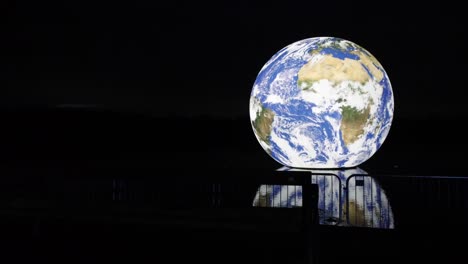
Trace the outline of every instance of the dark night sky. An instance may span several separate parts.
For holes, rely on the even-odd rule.
[[[462,8],[445,4],[426,5],[417,9],[406,6],[394,6],[377,2],[371,5],[349,1],[347,5],[335,4],[330,1],[284,2],[280,5],[264,5],[235,1],[231,4],[210,4],[150,1],[70,1],[61,2],[25,1],[13,1],[3,4],[8,14],[2,17],[2,41],[0,45],[2,90],[0,101],[1,107],[14,108],[34,105],[49,106],[68,104],[90,104],[118,110],[150,113],[156,116],[195,116],[200,115],[232,118],[248,116],[248,103],[252,85],[259,70],[270,57],[284,46],[301,39],[319,36],[335,36],[350,40],[369,50],[383,65],[390,77],[395,95],[396,116],[406,118],[424,118],[468,115],[465,105],[467,84],[467,29],[463,25],[466,19]]]

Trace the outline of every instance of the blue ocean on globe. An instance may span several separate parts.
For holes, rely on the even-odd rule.
[[[328,37],[319,37],[298,41],[277,52],[263,67],[257,77],[252,90],[250,101],[250,117],[254,133],[262,147],[273,159],[286,166],[301,168],[334,168],[355,167],[369,159],[380,147],[389,133],[393,117],[394,105],[392,88],[387,74],[375,57],[366,50],[354,43],[343,39]]]

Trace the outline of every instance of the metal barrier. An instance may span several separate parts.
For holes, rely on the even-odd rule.
[[[366,174],[352,172],[366,172],[362,170],[338,170],[334,173],[317,171],[311,171],[311,184],[317,185],[318,189],[318,220],[321,225],[333,225],[363,227],[387,229],[394,229],[394,224],[393,213],[388,198],[378,182],[372,177]],[[288,208],[303,207],[303,186],[293,185],[261,185],[258,189],[255,198],[252,206],[259,207]]]
[[[390,203],[384,191],[376,180],[376,179],[368,175],[362,174],[355,174],[347,178],[345,187],[346,197],[346,206],[345,210],[346,220],[346,224],[350,226],[355,226],[375,228],[390,229],[394,229],[394,223],[393,214]]]

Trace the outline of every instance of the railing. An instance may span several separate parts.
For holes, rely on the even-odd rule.
[[[351,226],[355,226],[375,228],[394,229],[394,223],[393,214],[389,200],[384,191],[374,177],[363,174],[355,174],[347,178],[345,187],[346,197],[346,207],[345,212],[347,225]]]

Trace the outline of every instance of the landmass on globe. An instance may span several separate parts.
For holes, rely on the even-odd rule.
[[[254,132],[260,144],[272,158],[284,165],[302,168],[333,168],[354,167],[369,159],[383,143],[390,129],[394,107],[392,87],[385,71],[375,57],[357,44],[339,38],[322,37],[301,40],[286,47],[273,56],[264,66],[258,75],[253,87],[250,102],[250,116]]]

